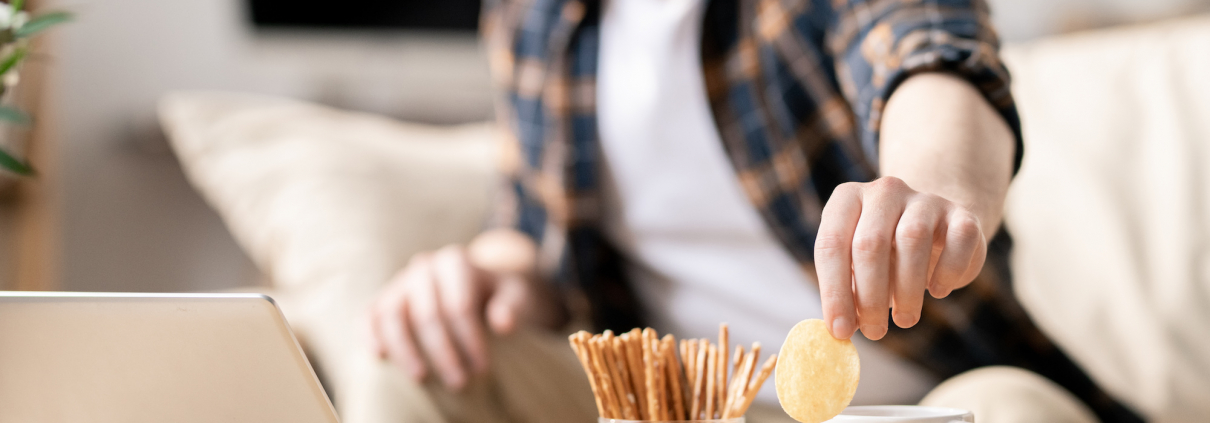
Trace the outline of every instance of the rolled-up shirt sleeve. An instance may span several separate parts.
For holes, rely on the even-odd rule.
[[[834,0],[835,15],[828,34],[828,48],[834,56],[837,75],[843,93],[851,105],[857,121],[863,149],[872,163],[877,163],[880,121],[883,107],[897,86],[912,75],[925,72],[950,72],[967,80],[976,87],[1005,120],[1015,135],[1017,145],[1014,161],[1014,174],[1019,167],[1023,150],[1020,120],[1010,89],[1010,75],[1000,59],[998,37],[990,21],[987,4],[978,0],[894,0],[890,1]]]

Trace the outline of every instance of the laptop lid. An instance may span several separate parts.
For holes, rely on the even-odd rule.
[[[330,423],[338,421],[331,404],[278,308],[269,297],[255,294],[120,294],[0,292],[0,422],[229,422],[234,423],[269,422]]]

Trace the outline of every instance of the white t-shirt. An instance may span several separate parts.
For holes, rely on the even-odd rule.
[[[719,322],[728,322],[734,343],[762,342],[763,356],[778,351],[791,327],[803,319],[821,317],[820,297],[813,281],[775,238],[742,189],[728,159],[708,105],[700,61],[701,29],[705,0],[609,0],[602,18],[597,80],[597,114],[605,165],[605,233],[629,259],[628,272],[655,328],[682,337],[716,337]],[[926,372],[870,341],[854,336],[862,361],[862,375],[854,404],[916,403],[936,382]],[[757,400],[777,403],[772,383],[766,383]]]

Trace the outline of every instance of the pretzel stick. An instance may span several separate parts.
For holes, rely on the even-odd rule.
[[[686,363],[685,359],[688,353],[688,342],[685,338],[678,341],[678,351],[679,355],[682,359],[681,362]]]
[[[589,342],[589,352],[592,353],[593,365],[597,367],[597,372],[599,373],[601,392],[605,393],[605,408],[610,411],[610,416],[622,416],[622,404],[615,391],[617,383],[610,374],[609,367],[609,362],[605,358],[605,351],[601,342],[601,335],[596,335]]]
[[[628,384],[623,376],[624,366],[619,366],[615,356],[613,346],[616,339],[610,331],[606,331],[600,342],[600,348],[603,354],[609,374],[610,378],[613,382],[614,393],[620,406],[620,414],[622,418],[634,420],[638,418],[635,411],[633,403],[626,387]]]
[[[727,405],[725,409],[724,418],[734,417],[738,403],[744,398],[746,386],[749,382],[753,368],[759,352],[758,346],[744,356],[742,365],[739,371],[735,373],[733,382],[729,389]]]
[[[740,391],[736,384],[748,382],[746,380],[742,380],[742,369],[737,369],[733,372],[733,376],[727,387],[722,416],[723,419],[729,418],[730,412],[736,401],[737,392]],[[742,362],[747,359],[746,354],[736,358],[740,358]]]
[[[739,382],[739,366],[743,365],[744,355],[744,347],[737,343],[736,346],[736,352],[731,356],[734,357],[731,369],[731,382],[727,382],[727,395],[723,397],[727,399],[723,403],[722,411],[724,411],[724,416],[726,416],[726,411],[731,409],[731,402],[734,395],[736,395],[736,383],[746,383],[749,381]]]
[[[683,399],[687,418],[691,419],[692,417],[688,415],[689,409],[689,402],[691,399],[691,392],[693,380],[693,360],[692,362],[693,354],[691,351],[692,341],[683,338],[680,342],[680,347],[679,354],[682,373],[684,377],[682,380],[683,384],[683,390],[685,395]]]
[[[638,414],[641,420],[649,420],[650,418],[646,393],[645,373],[642,358],[641,339],[642,335],[640,330],[636,328],[630,332],[622,335],[623,340],[626,353],[626,360],[629,370],[634,395],[635,394],[638,407]]]
[[[659,400],[659,420],[670,420],[669,405],[671,399],[668,390],[667,366],[663,359],[664,353],[664,345],[654,334],[651,340],[652,348],[653,360],[652,364],[655,375],[656,384]]]
[[[730,347],[729,338],[729,326],[725,323],[720,323],[719,330],[718,359],[719,371],[716,386],[717,393],[716,402],[720,416],[723,410],[722,406],[726,396],[726,389],[728,378],[728,372],[729,364],[728,355]]]
[[[645,385],[645,390],[647,398],[648,415],[646,418],[653,420],[658,420],[660,415],[660,406],[659,395],[653,367],[652,340],[656,331],[650,328],[643,329],[641,340],[641,347]]]
[[[739,372],[741,364],[745,354],[743,345],[737,344],[734,355],[733,364],[732,374]],[[730,386],[734,384],[733,383],[728,385]]]
[[[706,341],[703,339],[697,341],[697,353],[695,359],[695,363],[693,392],[691,406],[691,419],[703,419],[702,413],[704,404],[703,391],[705,387],[705,382],[707,358],[708,349],[705,347]]]
[[[747,387],[751,379],[756,366],[760,359],[761,349],[761,344],[758,342],[754,342],[749,353],[751,357],[745,361],[744,366],[741,370],[742,375],[737,375],[737,378],[742,378],[742,380],[738,380],[736,396],[737,403],[741,401],[747,395]]]
[[[762,347],[759,342],[753,342],[750,353],[752,354],[753,358],[751,365],[745,370],[744,383],[739,386],[739,392],[737,402],[739,402],[747,397],[748,391],[752,389],[751,381],[753,378],[757,363],[759,363],[761,358]],[[762,384],[756,384],[755,387],[758,392]],[[741,413],[746,410],[746,405],[743,410],[740,410]],[[743,414],[737,414],[738,416]]]
[[[689,395],[685,398],[686,402],[686,411],[689,412],[690,408],[690,403],[693,397],[693,386],[695,381],[696,359],[696,341],[692,340],[683,340],[686,344],[686,351],[682,356],[682,360],[685,368],[686,384],[685,389]],[[688,414],[686,418],[691,419],[695,418],[692,414]]]
[[[681,366],[677,364],[677,360],[676,353],[674,348],[675,340],[673,336],[669,334],[663,338],[666,367],[668,371],[666,373],[668,382],[668,386],[671,393],[672,409],[669,418],[673,420],[686,420],[684,401],[681,380],[683,378]]]
[[[620,418],[621,414],[620,407],[620,402],[616,395],[614,388],[615,383],[612,378],[609,370],[605,363],[604,350],[600,336],[595,336],[589,343],[592,362],[597,371],[600,376],[600,385],[606,407],[609,412],[608,418]]]
[[[599,415],[606,416],[606,409],[603,402],[598,385],[595,372],[593,370],[582,338],[588,335],[584,330],[570,336],[569,340],[589,380],[591,389],[593,393]]]
[[[750,406],[760,388],[773,371],[777,361],[777,354],[772,354],[764,364],[758,377],[749,384],[742,404],[738,415],[742,416]]]
[[[629,346],[630,338],[629,333],[620,333],[613,341],[615,359],[618,361],[619,365],[623,370],[624,383],[626,384],[628,395],[631,395],[632,402],[635,406],[635,413],[641,420],[640,401],[637,391],[634,384],[634,373],[630,358]]]
[[[717,348],[713,343],[708,346],[707,371],[707,376],[705,396],[705,407],[704,409],[705,419],[709,420],[715,418],[715,396],[717,392],[715,385],[717,382],[717,371],[718,367],[717,362],[718,355]]]
[[[640,419],[635,395],[633,392],[629,374],[629,368],[627,364],[625,347],[621,336],[613,336],[608,344],[609,350],[606,356],[610,356],[610,365],[618,372],[614,379],[620,379],[619,384],[622,389],[623,398],[623,412],[624,418],[635,420]],[[626,412],[628,406],[631,413]]]

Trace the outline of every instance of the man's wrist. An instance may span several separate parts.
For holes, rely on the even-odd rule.
[[[912,76],[902,83],[887,102],[880,126],[880,166],[883,175],[900,177],[914,190],[937,195],[975,214],[986,237],[995,232],[1000,225],[1001,211],[1011,178],[1015,137],[1003,118],[971,83],[955,75],[944,73],[925,73]]]

